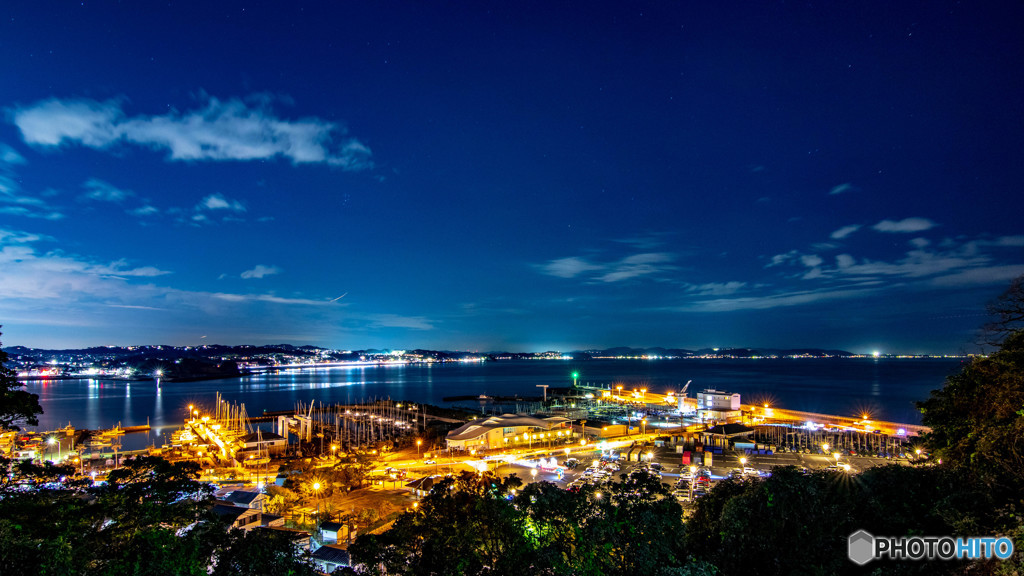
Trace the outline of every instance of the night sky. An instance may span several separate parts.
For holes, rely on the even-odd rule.
[[[617,346],[718,347],[835,347],[863,353],[972,353],[986,304],[1024,271],[1024,9],[1019,2],[291,2],[15,2],[0,7],[0,312],[4,345],[58,348],[93,345],[290,343],[342,348],[424,348],[474,350],[569,350]]]

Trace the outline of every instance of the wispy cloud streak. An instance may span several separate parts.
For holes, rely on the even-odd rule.
[[[372,167],[371,150],[357,139],[349,137],[342,126],[317,118],[286,120],[275,115],[270,107],[270,99],[265,97],[222,100],[206,96],[198,109],[151,116],[128,116],[121,100],[61,99],[53,98],[10,110],[10,116],[28,145],[50,148],[73,144],[104,150],[119,143],[128,143],[168,152],[168,159],[176,161],[246,161],[283,157],[295,164],[321,163],[340,167],[347,170],[359,170]]]

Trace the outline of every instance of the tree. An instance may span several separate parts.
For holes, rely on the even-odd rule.
[[[1008,336],[1017,331],[1024,329],[1024,274],[1013,280],[1008,288],[998,297],[987,305],[987,312],[995,318],[984,326],[982,332],[985,343],[998,346]]]
[[[0,429],[20,430],[19,424],[38,425],[37,415],[43,412],[38,400],[38,396],[22,390],[23,384],[19,383],[13,370],[7,366],[8,356],[0,347]]]
[[[350,548],[352,554],[368,574],[448,574],[455,575],[537,573],[532,570],[525,515],[506,498],[521,482],[515,477],[501,479],[490,473],[480,475],[465,471],[459,476],[447,478],[437,483],[415,511],[403,514],[387,532],[360,536]]]
[[[73,575],[180,575],[239,574],[243,575],[274,574],[306,576],[317,574],[310,563],[295,547],[289,535],[260,530],[247,534],[227,527],[225,521],[212,513],[212,488],[197,481],[199,466],[192,462],[171,463],[159,458],[144,457],[126,460],[124,467],[110,473],[105,486],[91,487],[91,480],[73,480],[74,467],[20,463],[0,458],[0,574],[7,576],[50,574]]]
[[[226,543],[217,551],[212,576],[232,576],[240,574],[255,576],[315,576],[319,574],[306,554],[298,553],[291,534],[269,529],[256,528],[248,531],[232,530],[228,533]]]
[[[402,515],[390,530],[378,535],[362,535],[349,549],[365,574],[574,574],[582,576],[647,574],[651,576],[680,573],[670,569],[684,566],[682,511],[658,478],[647,474],[630,475],[618,483],[571,492],[545,482],[533,483],[519,490],[521,483],[514,475],[503,479],[491,473],[477,474],[467,472],[438,482],[416,511]]]
[[[929,399],[918,404],[922,417],[922,423],[932,429],[924,438],[925,444],[943,465],[983,484],[991,490],[999,490],[1024,505],[1024,398],[1024,330],[1018,330],[1004,339],[1001,349],[988,357],[975,359],[964,367],[960,373],[950,376],[943,388],[933,391]]]

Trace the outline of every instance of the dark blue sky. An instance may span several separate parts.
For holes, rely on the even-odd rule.
[[[1020,3],[887,2],[734,4],[698,2],[472,3],[130,3],[15,2],[0,11],[0,315],[5,345],[57,347],[103,344],[306,343],[339,348],[568,349],[614,346],[818,346],[893,353],[970,351],[987,302],[1024,271],[1024,73]]]

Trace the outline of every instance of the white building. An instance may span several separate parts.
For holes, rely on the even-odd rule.
[[[458,450],[476,449],[481,450],[528,446],[549,442],[564,442],[573,437],[569,419],[557,416],[542,418],[523,415],[506,414],[472,421],[448,433],[446,440],[448,448]]]
[[[727,421],[739,419],[741,415],[741,403],[740,394],[721,391],[710,389],[697,393],[697,410],[698,418],[703,421]]]

